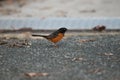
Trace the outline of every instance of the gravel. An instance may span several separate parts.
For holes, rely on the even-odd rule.
[[[120,35],[104,35],[100,36],[72,36],[65,38],[60,42],[57,44],[59,48],[54,47],[50,42],[44,39],[32,39],[28,41],[30,42],[29,43],[33,44],[29,47],[25,45],[21,47],[12,46],[14,47],[12,47],[4,45],[0,45],[0,79],[3,80],[120,80]],[[24,73],[28,73],[30,72],[47,73],[50,75],[46,76],[40,76],[32,77],[30,78],[24,75]],[[90,40],[93,39],[95,40]]]

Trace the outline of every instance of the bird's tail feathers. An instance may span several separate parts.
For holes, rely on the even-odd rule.
[[[32,34],[32,36],[41,37],[47,38],[46,37],[48,36],[44,35],[34,34]]]

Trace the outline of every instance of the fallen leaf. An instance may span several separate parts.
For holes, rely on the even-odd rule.
[[[107,56],[112,56],[114,54],[112,53],[103,53]]]
[[[41,76],[48,76],[50,74],[46,73],[38,73],[33,72],[29,73],[25,73],[24,75],[28,77],[32,77]]]
[[[5,41],[0,41],[0,45],[3,45],[8,43]]]
[[[98,68],[94,70],[94,73],[97,73],[101,71],[101,70],[102,69]]]
[[[81,61],[85,60],[81,57],[77,58],[73,58],[72,61]]]
[[[4,45],[8,43],[6,38],[2,37],[1,39],[0,37],[0,45]]]
[[[104,70],[100,68],[96,68],[96,69],[89,70],[88,72],[91,73],[97,74],[101,74],[106,70]]]
[[[94,27],[93,30],[95,31],[99,31],[100,32],[105,30],[106,28],[106,26],[102,25],[98,25]]]
[[[92,42],[96,40],[94,39],[83,39],[78,42],[84,43],[82,42]]]

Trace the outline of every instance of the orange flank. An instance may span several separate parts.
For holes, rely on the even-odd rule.
[[[50,39],[49,40],[55,43],[56,43],[61,40],[64,36],[64,34],[63,33],[59,33],[57,37]]]

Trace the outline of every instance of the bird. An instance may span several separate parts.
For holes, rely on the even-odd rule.
[[[64,36],[64,35],[67,30],[67,28],[63,27],[61,28],[60,28],[54,32],[48,35],[44,35],[32,34],[32,36],[36,37],[34,36],[38,37],[42,37],[55,44],[53,45],[56,47],[57,47],[56,43],[60,41]]]

